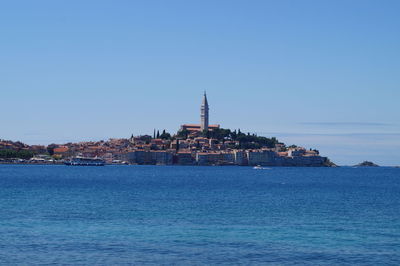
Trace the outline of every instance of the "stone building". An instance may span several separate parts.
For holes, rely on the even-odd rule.
[[[205,91],[203,97],[203,98],[200,110],[200,124],[185,124],[181,125],[181,127],[180,131],[188,131],[190,135],[191,134],[194,134],[199,133],[205,130],[207,131],[211,131],[215,129],[220,128],[220,125],[209,125],[209,107],[207,97]]]

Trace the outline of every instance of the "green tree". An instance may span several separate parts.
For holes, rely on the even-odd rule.
[[[186,129],[182,129],[184,130],[181,130],[177,132],[177,136],[180,138],[187,139],[189,134],[189,131]]]
[[[171,134],[167,132],[166,132],[165,128],[162,133],[159,137],[159,138],[164,139],[171,139]]]
[[[7,159],[12,158],[29,159],[33,157],[34,156],[34,152],[27,150],[22,150],[18,151],[14,150],[5,149],[1,150],[0,151],[0,158],[5,158]]]
[[[51,144],[47,146],[47,151],[51,156],[54,155],[54,149],[59,145],[53,144]]]

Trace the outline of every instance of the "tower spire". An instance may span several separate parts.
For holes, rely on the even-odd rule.
[[[209,108],[207,98],[206,91],[204,91],[203,100],[201,106],[201,131],[205,131],[204,130],[208,131],[209,121]]]

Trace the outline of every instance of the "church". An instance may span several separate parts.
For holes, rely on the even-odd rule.
[[[181,127],[180,131],[185,131],[183,130],[189,131],[189,134],[198,134],[204,131],[212,131],[212,130],[220,128],[220,125],[209,125],[209,107],[206,92],[204,92],[203,98],[200,110],[200,124],[187,124],[181,125]]]

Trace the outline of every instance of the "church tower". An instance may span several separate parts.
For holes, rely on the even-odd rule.
[[[207,99],[206,92],[204,92],[203,101],[202,100],[201,111],[201,123],[200,128],[201,126],[201,131],[205,131],[204,130],[208,131],[209,121],[209,108]]]

